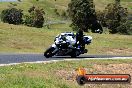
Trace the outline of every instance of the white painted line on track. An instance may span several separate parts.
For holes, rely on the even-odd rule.
[[[44,61],[40,61],[28,62],[14,63],[4,64],[0,64],[0,66],[9,66],[13,65],[26,64],[33,64],[42,63],[46,64],[55,62],[64,61],[73,61],[86,60],[92,60],[96,59],[100,60],[98,59],[104,60],[111,59],[115,60],[113,59],[132,59],[132,57],[113,57],[111,58],[91,58],[77,59],[68,59],[58,60],[54,60]]]

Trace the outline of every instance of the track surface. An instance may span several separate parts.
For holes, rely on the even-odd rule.
[[[74,59],[72,58],[71,58],[68,56],[55,56],[51,58],[46,58],[42,55],[44,54],[0,54],[0,64],[5,64],[16,63],[29,62],[44,61],[57,60],[72,59]],[[107,55],[82,55],[78,57],[76,58],[78,59],[86,59],[84,58],[91,59],[109,59],[114,58],[112,59],[123,58],[132,58],[132,56],[121,56]],[[76,59],[75,57],[74,60],[75,59]]]

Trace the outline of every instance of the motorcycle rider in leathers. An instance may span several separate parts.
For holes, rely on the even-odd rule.
[[[82,51],[80,52],[83,52],[85,48],[85,44],[83,38],[83,31],[82,30],[78,30],[78,31],[75,36],[74,34],[71,36],[69,36],[64,33],[62,33],[56,37],[55,42],[56,44],[60,42],[58,41],[62,41],[61,40],[66,42],[69,43],[69,46],[67,46],[73,48],[74,47],[78,48],[78,46],[80,46],[79,49]]]
[[[75,46],[76,40],[74,36],[73,34],[73,36],[69,36],[64,33],[62,33],[56,37],[55,43],[58,44],[60,40],[61,41],[66,41],[64,42],[69,43],[69,46],[67,47],[73,47],[74,44]]]
[[[76,46],[80,45],[80,50],[83,52],[85,48],[85,44],[83,38],[83,31],[82,30],[78,30],[78,32],[76,34],[76,45],[75,43]]]

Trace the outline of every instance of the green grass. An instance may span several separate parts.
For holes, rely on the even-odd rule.
[[[115,0],[92,0],[94,1],[96,10],[104,10],[106,6],[110,3],[114,3]],[[131,14],[132,12],[131,13],[132,6],[131,4],[132,2],[131,0],[119,0],[121,1],[121,5],[126,8],[128,8],[128,10]]]
[[[44,64],[45,63],[39,64],[24,64],[10,66],[0,67],[0,87],[3,88],[83,88],[77,84],[75,80],[76,79],[70,80],[67,79],[68,74],[69,76],[73,74],[71,73],[76,71],[74,70],[80,67],[88,68],[87,69],[87,70],[89,74],[92,73],[91,70],[92,68],[95,73],[99,71],[97,71],[95,70],[94,65],[104,65],[106,66],[110,64],[131,64],[132,62],[132,60],[128,59],[124,60],[90,60],[72,61],[63,61],[54,63]],[[128,87],[128,85],[122,84],[115,84],[114,86],[112,83],[110,88],[114,87],[115,88],[124,88]],[[101,85],[96,84],[95,86],[94,84],[94,88],[108,88],[109,85]],[[89,85],[85,85],[84,87],[93,88],[93,87]],[[59,73],[61,74],[58,74]]]
[[[27,52],[40,52],[40,51],[42,52],[44,48],[45,48],[52,44],[55,36],[65,30],[66,31],[70,30],[66,28],[64,29],[59,29],[61,30],[53,29],[41,28],[39,29],[31,27],[21,26],[12,25],[1,23],[0,24],[0,41],[1,39],[0,43],[1,47],[0,45],[0,51],[3,52],[20,52],[18,51]]]
[[[132,43],[131,39],[132,41],[132,36],[125,35],[121,35],[115,34],[116,35],[103,34],[99,35],[101,34],[87,34],[90,35],[93,37],[93,41],[91,45],[86,47],[88,48],[90,53],[95,54],[93,53],[100,54],[112,54],[117,55],[117,54],[121,55],[125,55],[130,54],[131,56],[132,52],[131,54],[132,50]]]
[[[58,24],[50,25],[50,29],[46,28],[48,27],[39,28],[27,27],[22,25],[18,25],[20,26],[4,23],[0,23],[0,52],[8,52],[25,53],[27,52],[32,53],[32,52],[39,53],[43,53],[43,51],[49,47],[53,42],[54,39],[56,35],[62,33],[60,32],[72,31],[72,30],[69,26],[69,24]],[[87,45],[86,48],[89,49],[89,54],[112,54],[127,55],[131,55],[132,49],[132,36],[128,35],[122,35],[114,34],[116,35],[104,34],[98,34],[86,33],[84,34],[89,35],[93,37],[93,41],[92,41],[91,45]]]
[[[69,4],[70,0],[62,0],[64,1],[60,0],[55,0],[57,1],[53,0],[39,0],[38,2],[35,0],[24,0],[21,2],[13,2],[11,3],[16,3],[17,5],[16,7],[24,10],[22,11],[25,13],[27,13],[28,9],[32,6],[35,5],[33,6],[38,6],[44,9],[44,10],[46,14],[45,14],[47,19],[50,20],[61,20],[62,18],[57,16],[56,14],[55,16],[54,10],[56,7],[61,15],[61,11],[66,11],[68,6],[68,2]],[[104,10],[106,5],[115,1],[116,0],[94,0],[96,10]],[[130,0],[121,0],[121,5],[125,6],[124,7],[128,8],[128,9],[131,14],[131,9],[132,7],[131,3],[132,1]],[[9,8],[9,6],[11,7],[10,3],[8,2],[0,2],[0,13],[3,9],[8,8]]]
[[[69,72],[73,71],[79,67],[84,67],[86,68],[95,70],[94,67],[95,64],[101,65],[116,64],[120,64],[124,63],[131,64],[132,60],[83,60],[79,61],[68,61],[70,62],[65,61],[47,64],[23,64],[12,66],[0,67],[0,88],[77,88],[81,87],[75,82],[77,81],[66,80],[65,75],[67,75],[66,71],[67,72]],[[72,30],[69,26],[70,23],[64,24],[59,24],[49,25],[50,29],[49,30],[46,26],[42,28],[39,28],[27,27],[23,25],[18,25],[20,26],[0,22],[0,52],[27,53],[42,53],[52,44],[54,39],[56,35],[62,32],[68,31],[72,31]],[[117,35],[119,34],[111,35],[106,33],[99,35],[101,34],[84,33],[93,37],[93,39],[92,44],[85,47],[89,50],[89,54],[103,54],[128,55],[132,55],[132,36],[128,35]],[[39,2],[36,2],[36,0],[24,0],[24,2],[18,3],[17,7],[23,9],[25,14],[26,13],[27,13],[28,8],[32,6],[33,5],[43,7],[46,13],[46,20],[49,21],[56,21],[61,20],[63,19],[57,16],[56,16],[54,12],[54,8],[60,9],[59,10],[59,11],[68,9],[67,8],[67,4],[68,4],[70,0],[56,0],[56,2],[53,1],[55,0],[39,0]],[[96,6],[96,10],[103,10],[107,4],[113,2],[113,0],[94,0]],[[129,8],[129,12],[131,9],[131,0],[122,0],[121,4],[124,6]],[[0,13],[3,9],[8,8],[9,3],[7,2],[0,2]],[[126,88],[129,86],[125,85],[111,85],[115,88]],[[108,88],[109,85],[95,85],[95,88]],[[61,75],[55,74],[60,71],[63,71],[64,77]],[[88,85],[87,87],[93,88],[94,87]]]
[[[30,53],[34,52],[37,53],[41,53],[52,44],[54,39],[56,35],[62,32],[68,31],[72,31],[72,30],[69,26],[70,22],[66,20],[66,24],[59,24],[50,25],[49,27],[50,29],[47,28],[47,26],[40,28],[27,27],[22,25],[16,26],[18,25],[13,25],[0,22],[0,52],[10,52],[25,53],[29,52]],[[95,34],[87,33],[85,34],[90,35],[93,37],[93,41],[91,45],[85,47],[89,49],[89,54],[111,54],[128,55],[132,55],[132,44],[131,39],[132,41],[132,36],[126,35],[117,35],[101,34]],[[39,6],[45,10],[45,21],[47,22],[51,21],[52,22],[61,22],[63,19],[60,17],[56,15],[55,16],[54,9],[56,8],[61,12],[62,10],[66,10],[67,8],[67,4],[71,1],[69,0],[63,0],[63,2],[60,0],[51,0],[39,0],[37,3],[36,0],[24,0],[21,2],[14,2],[12,3],[17,3],[17,8],[23,9],[23,12],[26,13],[31,6],[36,5],[34,6]],[[96,10],[103,10],[105,6],[109,3],[114,2],[114,0],[94,0],[94,2],[96,6]],[[7,8],[11,4],[8,2],[0,2],[0,13],[3,9]],[[123,3],[125,7],[130,7],[131,9],[130,1],[128,0],[124,0],[120,3]]]

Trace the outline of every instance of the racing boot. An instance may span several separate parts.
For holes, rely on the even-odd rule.
[[[81,54],[87,53],[88,51],[89,50],[85,49],[81,51]]]

